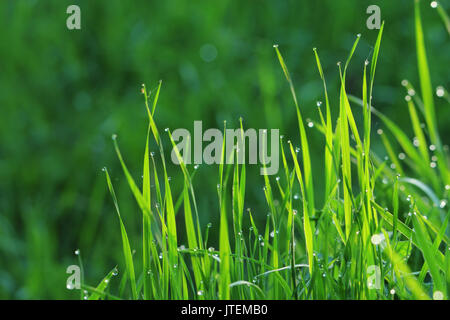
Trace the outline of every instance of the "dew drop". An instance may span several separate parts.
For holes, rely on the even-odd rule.
[[[384,235],[382,234],[373,234],[371,238],[371,242],[375,245],[379,245],[384,239]]]
[[[443,300],[444,298],[444,294],[440,291],[435,291],[433,294],[433,300]]]
[[[436,95],[439,97],[443,97],[445,95],[445,91],[444,87],[440,86],[439,85],[436,89]]]

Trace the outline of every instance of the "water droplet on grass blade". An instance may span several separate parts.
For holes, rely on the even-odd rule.
[[[382,234],[373,234],[371,238],[371,242],[375,245],[379,245],[384,239],[384,235]]]
[[[433,300],[443,300],[444,298],[444,294],[440,291],[435,291],[433,294]]]
[[[436,95],[439,97],[443,97],[445,95],[445,91],[444,87],[440,86],[439,85],[436,89]]]

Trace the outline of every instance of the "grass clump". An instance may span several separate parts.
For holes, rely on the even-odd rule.
[[[115,137],[114,145],[128,183],[142,213],[142,265],[138,268],[133,262],[133,254],[108,171],[104,170],[120,223],[125,266],[118,292],[111,293],[108,285],[116,272],[114,268],[96,288],[84,285],[90,299],[110,298],[153,299],[431,299],[447,299],[450,280],[450,257],[448,231],[449,214],[447,204],[450,186],[449,157],[439,137],[432,87],[428,67],[418,0],[415,4],[416,41],[421,98],[408,81],[402,82],[407,90],[406,102],[415,136],[413,142],[403,130],[374,107],[372,101],[374,82],[384,25],[380,28],[371,59],[362,66],[362,95],[350,95],[346,88],[347,69],[360,39],[358,34],[345,64],[338,64],[341,83],[339,94],[339,117],[333,122],[325,78],[317,50],[313,51],[324,89],[325,111],[318,102],[319,120],[313,124],[324,136],[323,152],[325,189],[315,190],[308,139],[302,114],[291,77],[280,50],[274,47],[292,95],[297,115],[301,145],[300,151],[281,139],[282,178],[264,177],[264,193],[269,212],[264,226],[257,225],[250,209],[245,210],[246,180],[246,164],[237,164],[220,164],[217,184],[218,214],[220,218],[219,250],[209,247],[209,226],[201,226],[193,181],[196,171],[184,163],[169,130],[165,129],[180,163],[183,185],[181,193],[174,196],[168,175],[162,137],[154,119],[161,83],[153,94],[142,86],[149,122],[144,155],[142,189],[138,186],[128,170]],[[384,160],[371,150],[372,114],[383,122],[386,132],[378,130],[388,155]],[[148,150],[151,138],[156,142],[160,161]],[[184,214],[185,228],[181,231],[177,222],[177,213]],[[186,233],[187,247],[180,246],[177,236],[182,232]],[[353,111],[358,104],[362,109],[362,126]],[[319,204],[314,195],[322,191],[324,202]],[[225,150],[222,148],[221,163],[225,163]],[[300,197],[293,191],[300,190]]]

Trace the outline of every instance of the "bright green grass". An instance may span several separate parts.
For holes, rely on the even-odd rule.
[[[300,150],[281,139],[281,161],[280,178],[264,176],[264,192],[269,212],[264,226],[256,225],[251,210],[245,209],[246,165],[220,165],[217,180],[217,197],[220,219],[219,250],[208,247],[209,226],[200,225],[193,178],[196,170],[184,164],[177,150],[177,156],[180,161],[180,178],[185,182],[181,194],[173,194],[166,168],[166,152],[163,148],[162,135],[167,136],[175,147],[170,131],[160,132],[154,119],[161,83],[153,94],[142,88],[149,120],[143,167],[143,186],[138,186],[129,172],[114,135],[114,146],[130,188],[142,212],[142,253],[142,265],[135,265],[126,229],[108,172],[105,167],[106,180],[118,215],[123,246],[124,266],[118,290],[111,291],[109,286],[118,270],[112,269],[96,288],[84,285],[85,298],[94,299],[396,299],[447,299],[450,287],[450,251],[448,233],[449,214],[447,207],[450,185],[449,157],[440,140],[418,2],[415,7],[416,41],[421,94],[416,93],[409,82],[403,82],[408,92],[403,110],[408,110],[415,137],[413,141],[400,127],[375,109],[372,103],[374,80],[384,27],[380,30],[371,59],[362,66],[362,91],[360,95],[348,95],[345,84],[347,69],[360,38],[356,38],[345,65],[338,64],[341,81],[338,119],[332,119],[325,78],[317,50],[313,50],[324,89],[324,106],[318,104],[319,120],[313,124],[323,135],[324,177],[312,177],[310,148],[299,101],[286,64],[277,46],[275,51],[290,88],[297,114],[301,146]],[[384,124],[385,132],[379,131],[388,156],[383,160],[371,150],[371,118],[375,114]],[[380,288],[370,287],[374,265],[380,269]],[[148,148],[152,138],[159,148],[158,162]],[[185,227],[177,231],[177,213],[184,214]],[[325,189],[314,189],[314,179],[325,179]],[[180,246],[176,236],[186,233],[187,247]],[[360,106],[363,114],[362,126],[353,111]],[[318,204],[314,195],[321,192],[325,201]],[[293,192],[300,189],[299,199]]]

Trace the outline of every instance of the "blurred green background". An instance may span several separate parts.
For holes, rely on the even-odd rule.
[[[140,88],[142,82],[152,90],[162,78],[163,84],[155,118],[161,131],[164,127],[193,129],[193,120],[203,120],[203,128],[222,128],[224,119],[236,129],[241,115],[247,128],[279,128],[281,133],[298,144],[299,139],[295,111],[288,88],[272,46],[277,43],[290,69],[305,117],[317,120],[316,100],[323,100],[323,90],[311,48],[317,47],[328,83],[332,107],[336,111],[339,79],[336,62],[345,60],[357,33],[363,35],[349,70],[347,91],[360,97],[363,62],[369,56],[378,31],[366,29],[366,6],[377,4],[386,23],[375,83],[374,104],[403,127],[409,127],[401,80],[407,78],[418,88],[414,35],[413,0],[233,1],[229,0],[99,1],[1,0],[0,8],[0,299],[78,298],[79,294],[66,289],[66,266],[78,263],[73,251],[79,248],[82,254],[87,282],[94,285],[116,264],[123,266],[119,227],[101,168],[107,166],[113,179],[131,242],[139,249],[141,215],[127,186],[114,152],[110,136],[115,132],[126,161],[136,180],[140,180],[147,122],[147,117]],[[448,59],[450,52],[448,35],[437,14],[429,5],[429,1],[422,1],[423,17],[433,85],[449,86]],[[212,234],[217,230],[218,207],[216,199],[217,167],[200,166],[195,180],[202,223],[213,222]],[[247,207],[264,216],[267,211],[262,191],[263,179],[254,165],[248,174]],[[309,129],[317,180],[316,187],[320,188],[323,139],[316,129]],[[449,143],[449,110],[437,99],[438,119],[444,143]],[[81,30],[68,30],[66,9],[72,3],[81,7]],[[179,168],[169,164],[175,194],[181,190],[176,178],[181,176]],[[448,11],[448,2],[440,1]],[[375,129],[381,124],[374,118]],[[166,150],[170,150],[166,136]]]

